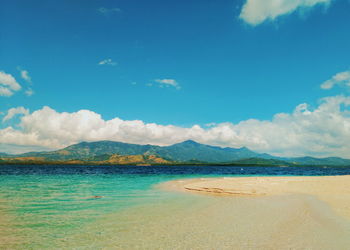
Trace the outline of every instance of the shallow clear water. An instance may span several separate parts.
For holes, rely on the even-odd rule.
[[[160,230],[164,233],[169,225],[177,221],[169,221],[168,217],[181,218],[185,217],[184,212],[188,214],[206,207],[213,203],[213,198],[209,197],[204,198],[191,195],[163,191],[153,187],[158,183],[174,179],[217,176],[286,175],[341,175],[350,174],[350,168],[294,167],[249,167],[181,166],[161,166],[153,167],[119,166],[13,166],[0,166],[0,248],[55,248],[59,247],[68,248],[74,247],[91,248],[99,247],[122,248],[133,242],[132,235],[146,236],[149,232],[142,225],[147,225],[154,228],[155,235],[161,235]],[[145,241],[141,241],[143,245],[137,245],[129,248],[153,248],[161,243],[153,242],[153,245],[147,245]],[[172,238],[176,241],[176,236],[166,233],[167,237]],[[163,222],[152,224],[158,219]],[[192,221],[197,215],[186,220]],[[222,203],[222,200],[214,200]],[[148,234],[149,239],[153,238]]]

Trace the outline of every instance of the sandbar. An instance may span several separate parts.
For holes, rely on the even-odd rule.
[[[315,249],[319,250],[340,249],[349,250],[350,242],[350,221],[339,214],[348,215],[350,199],[349,191],[350,180],[349,176],[336,176],[334,177],[254,177],[183,179],[162,183],[154,187],[163,189],[159,194],[163,198],[155,199],[151,202],[134,206],[118,212],[109,214],[99,220],[92,223],[58,247],[63,249],[70,248],[81,248],[82,244],[92,249],[233,249]]]
[[[311,195],[330,205],[335,212],[344,217],[350,219],[350,174],[343,176],[301,176],[247,177],[232,177],[191,179],[175,180],[162,184],[162,188],[170,190],[220,196],[249,197],[272,196],[303,194]]]

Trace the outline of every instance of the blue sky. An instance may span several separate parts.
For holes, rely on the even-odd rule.
[[[350,18],[350,2],[346,0],[301,0],[299,6],[280,6],[280,10],[268,6],[259,6],[255,0],[203,0],[173,1],[158,0],[140,1],[96,1],[80,1],[76,0],[46,1],[4,0],[0,12],[0,71],[13,76],[22,88],[10,96],[0,96],[0,106],[4,117],[9,109],[22,106],[28,111],[24,117],[47,106],[59,114],[63,112],[73,113],[83,109],[99,114],[105,122],[116,117],[126,121],[138,120],[159,125],[171,125],[183,128],[190,128],[195,125],[205,129],[206,124],[238,123],[252,119],[271,121],[277,113],[291,114],[299,104],[307,103],[311,109],[317,109],[323,97],[349,94],[344,86],[325,90],[319,86],[337,73],[349,70]],[[250,142],[230,142],[217,138],[210,140],[199,135],[199,141],[226,146],[250,146],[257,150],[274,152],[268,148],[251,146]],[[1,128],[21,129],[22,115],[2,121]],[[0,134],[0,143],[39,146],[39,142],[28,142],[1,140]],[[174,141],[138,140],[124,138],[123,141],[166,144]],[[81,140],[78,136],[75,140],[62,140],[58,145],[64,145]],[[335,155],[338,151],[322,151],[319,155]],[[24,79],[20,74],[25,70],[31,79]],[[259,19],[264,13],[269,13],[270,17]],[[292,150],[289,154],[311,153],[303,151],[296,153]],[[25,93],[30,89],[34,92],[30,95]],[[26,132],[34,128],[25,127]],[[3,131],[6,137],[9,131]]]

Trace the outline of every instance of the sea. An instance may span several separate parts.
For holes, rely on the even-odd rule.
[[[0,165],[0,249],[257,249],[278,248],[293,249],[293,245],[284,245],[290,237],[282,235],[279,241],[270,239],[274,233],[264,231],[271,222],[271,218],[275,218],[275,228],[278,232],[278,222],[283,224],[286,217],[279,218],[276,212],[283,210],[287,214],[291,200],[270,207],[269,198],[263,199],[257,203],[243,198],[239,200],[169,191],[159,188],[159,184],[172,180],[188,178],[266,176],[303,176],[350,175],[350,167],[272,167],[250,166],[83,166],[61,165]],[[308,246],[313,247],[326,245],[313,242],[313,236],[308,240],[299,242],[294,247]],[[314,219],[309,217],[310,222],[297,230],[315,230]],[[322,235],[330,233],[320,231],[314,238],[322,243]]]

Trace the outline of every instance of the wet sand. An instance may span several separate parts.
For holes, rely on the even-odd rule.
[[[350,176],[300,176],[296,177],[264,177],[216,178],[210,178],[192,179],[171,181],[163,184],[162,188],[173,190],[191,192],[202,194],[206,194],[224,196],[247,197],[275,196],[280,195],[300,194],[311,195],[328,204],[340,215],[350,219]]]
[[[348,231],[349,225],[333,214],[329,207],[312,197],[306,196],[301,197],[292,195],[284,198],[268,197],[263,197],[255,200],[243,197],[237,199],[218,197],[196,197],[183,201],[170,201],[166,204],[156,204],[132,209],[116,214],[112,214],[101,221],[93,223],[92,228],[86,228],[82,234],[69,241],[69,247],[75,241],[78,247],[87,246],[91,249],[222,249],[348,249],[350,243]]]
[[[154,187],[155,191],[161,194],[158,199],[154,199],[150,202],[143,202],[116,212],[106,214],[76,230],[72,231],[68,234],[48,241],[39,234],[31,234],[31,241],[36,242],[44,241],[41,248],[54,249],[349,249],[350,241],[350,228],[349,217],[350,201],[349,192],[350,180],[349,176],[339,176],[335,177],[262,177],[186,179],[166,182]],[[5,242],[2,247],[14,249],[24,249],[19,245],[14,245],[17,239],[8,238],[11,234],[0,236]],[[3,227],[7,227],[10,221],[4,221]]]
[[[76,234],[65,242],[70,246],[88,246],[92,249],[106,248],[111,249],[318,249],[349,249],[350,241],[350,224],[347,216],[349,207],[348,190],[349,176],[339,177],[265,177],[231,178],[187,179],[163,183],[155,187],[162,189],[168,198],[153,203],[126,209],[120,212],[111,214],[85,228],[81,234]],[[68,246],[63,243],[62,248]]]
[[[0,249],[17,249],[20,245],[22,240],[17,234],[19,230],[18,231],[15,227],[14,219],[15,220],[14,216],[9,214],[10,213],[5,212],[7,209],[6,202],[0,199]]]
[[[168,191],[182,192],[205,198],[212,197],[212,204],[201,209],[209,212],[205,215],[197,217],[197,223],[202,225],[194,229],[200,231],[203,225],[214,234],[221,231],[223,244],[211,242],[207,244],[207,250],[212,247],[242,249],[349,249],[350,239],[350,176],[323,176],[321,177],[253,177],[231,178],[210,178],[177,180],[161,184],[159,187]],[[215,225],[215,221],[220,222]]]

